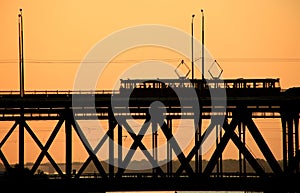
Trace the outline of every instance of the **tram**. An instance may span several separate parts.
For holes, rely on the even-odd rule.
[[[184,89],[189,89],[193,88],[199,96],[209,96],[209,93],[214,89],[225,89],[227,96],[239,97],[256,96],[272,96],[279,95],[281,91],[280,82],[279,78],[252,79],[246,79],[242,78],[234,79],[196,79],[192,80],[185,78],[181,78],[177,79],[153,79],[149,80],[143,79],[121,79],[120,86],[120,94],[126,94],[131,93],[131,96],[138,96],[140,97],[145,96],[145,97],[154,95],[159,96],[167,96],[174,93],[176,90],[181,89],[184,93]]]

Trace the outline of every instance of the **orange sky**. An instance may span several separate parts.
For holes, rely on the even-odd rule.
[[[161,1],[157,0],[151,1],[110,1],[106,2],[91,0],[87,2],[59,0],[49,1],[41,1],[37,0],[25,1],[18,0],[14,1],[2,0],[0,4],[0,23],[1,29],[0,44],[0,90],[18,89],[18,18],[19,8],[23,8],[24,24],[25,88],[29,90],[50,89],[71,89],[79,63],[87,53],[98,41],[116,31],[131,26],[143,24],[160,24],[172,26],[190,33],[191,14],[196,14],[194,22],[194,37],[201,40],[201,19],[200,8],[205,10],[205,46],[218,61],[224,70],[222,78],[249,77],[279,77],[281,81],[281,86],[285,88],[300,85],[300,81],[298,77],[300,58],[300,14],[299,10],[300,4],[298,0],[271,0],[261,1],[257,0],[245,1],[232,0],[202,1]],[[33,61],[72,60],[76,63],[29,63]],[[169,55],[165,57],[158,53],[151,55],[153,58],[176,58],[176,56]],[[144,56],[140,54],[138,58],[149,58],[148,54]],[[127,59],[137,59],[136,55]],[[5,63],[8,59],[10,63]]]
[[[28,1],[22,0],[1,0],[0,5],[0,90],[18,90],[19,86],[18,76],[18,17],[19,9],[23,8],[24,24],[25,89],[29,90],[53,90],[72,89],[77,70],[81,61],[87,53],[98,41],[116,31],[127,27],[144,24],[161,24],[175,27],[190,33],[191,14],[196,14],[194,22],[194,33],[196,38],[201,40],[201,19],[200,9],[204,9],[205,15],[205,46],[209,51],[219,62],[224,71],[223,78],[280,78],[282,89],[300,85],[299,73],[300,69],[300,4],[299,0],[267,0],[263,1],[257,0],[246,1],[232,0],[205,0],[199,1],[159,0],[143,1],[139,0],[121,1],[106,1],[92,0],[86,1],[64,0],[32,0]],[[121,56],[114,60],[142,60],[151,58],[162,59],[167,59],[176,65],[180,62],[179,56],[174,53],[154,51],[140,49],[130,54]],[[115,71],[114,67],[123,68],[132,64],[124,62],[119,64],[112,64],[108,70],[107,77]],[[113,78],[119,76],[115,73]],[[200,54],[195,54],[196,59]],[[280,130],[276,133],[280,135]]]

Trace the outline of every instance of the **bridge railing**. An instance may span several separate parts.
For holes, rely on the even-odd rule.
[[[212,178],[257,178],[261,177],[257,174],[255,173],[248,173],[230,172],[225,172],[223,173],[213,173],[209,176],[207,177]],[[157,174],[151,173],[125,173],[120,177],[125,178],[159,178],[163,176],[161,176]],[[79,178],[102,178],[102,176],[98,173],[83,173],[85,174],[81,174]],[[163,177],[168,178],[189,178],[191,177],[187,174],[182,174],[178,176],[175,174],[167,174]],[[48,174],[48,178],[51,179],[58,179],[63,178],[58,174]],[[195,177],[204,177],[199,174],[198,176],[196,173]],[[275,174],[267,174],[267,176],[271,177]],[[75,178],[75,175],[72,175],[73,178]]]
[[[57,94],[65,95],[82,94],[117,94],[120,92],[117,90],[80,90],[76,91],[70,90],[28,90],[30,91],[25,91],[25,95],[59,95]],[[20,91],[12,90],[8,91],[0,91],[0,95],[20,95]]]

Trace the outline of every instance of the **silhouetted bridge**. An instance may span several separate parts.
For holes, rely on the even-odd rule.
[[[161,80],[122,80],[120,90],[112,91],[27,91],[22,98],[18,92],[10,91],[4,91],[0,93],[0,121],[9,121],[14,123],[0,142],[0,158],[7,171],[11,171],[13,167],[1,149],[14,131],[18,129],[18,164],[20,168],[20,173],[13,175],[5,175],[0,179],[1,187],[8,187],[12,188],[21,187],[31,192],[40,190],[52,192],[95,192],[118,191],[169,191],[182,190],[186,191],[217,190],[229,190],[277,192],[295,192],[300,191],[300,183],[299,162],[300,158],[299,139],[300,93],[299,88],[292,88],[282,91],[278,79],[245,79],[219,80],[208,80],[204,83],[200,80],[195,80],[191,82],[184,80]],[[254,118],[276,118],[281,120],[282,136],[282,166],[275,158],[259,129],[254,122]],[[186,119],[193,120],[195,124],[191,128],[194,132],[194,145],[189,151],[184,153],[173,132],[173,121],[179,119]],[[80,120],[107,120],[108,127],[95,149],[91,147],[80,126]],[[239,151],[239,171],[235,173],[224,172],[222,161],[222,154],[231,139]],[[25,131],[29,134],[41,150],[39,155],[29,171],[30,175],[22,173],[25,163],[24,148],[24,139]],[[64,171],[60,168],[48,151],[58,133],[61,129],[65,129],[65,167]],[[26,122],[33,120],[58,120],[45,144],[44,145]],[[72,131],[76,132],[89,156],[78,171],[74,172],[72,165],[73,140]],[[151,166],[151,170],[132,173],[127,169],[138,147],[142,151]],[[260,164],[248,148],[246,142],[246,129],[255,141],[272,172],[267,172]],[[216,147],[209,161],[204,167],[202,157],[202,145],[211,134],[218,135],[215,142]],[[166,163],[163,167],[158,164],[158,144],[157,133],[160,129],[166,141]],[[44,177],[31,175],[36,174],[39,167],[45,156],[58,174]],[[108,143],[108,160],[110,164],[105,168],[97,156],[104,143]],[[124,132],[132,138],[133,142],[128,152],[123,152],[123,146],[122,137]],[[142,139],[151,125],[152,147],[150,152]],[[127,121],[134,119],[145,120],[137,134]],[[85,173],[87,167],[92,161],[97,169],[95,174]],[[203,126],[203,119],[209,119],[210,123],[207,127]],[[150,106],[156,101],[160,101],[164,106]],[[254,173],[250,173],[246,169],[248,163],[253,169]],[[189,89],[193,89],[197,95],[188,95]],[[154,116],[163,117],[162,122],[158,123],[160,119],[152,119]],[[174,160],[178,161],[181,165],[174,167]],[[183,97],[177,96],[178,92],[184,93]],[[227,98],[220,97],[223,91]],[[150,112],[154,110],[155,114]]]

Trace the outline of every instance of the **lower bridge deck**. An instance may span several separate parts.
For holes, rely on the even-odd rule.
[[[108,119],[109,108],[114,108],[114,116],[131,116],[134,118],[144,118],[148,112],[152,102],[159,101],[165,105],[166,115],[172,118],[189,119],[193,117],[194,108],[188,101],[193,101],[198,100],[202,118],[208,119],[215,114],[223,114],[230,117],[232,112],[241,107],[245,108],[252,112],[254,118],[279,118],[281,113],[286,111],[293,112],[299,112],[300,106],[300,94],[294,95],[285,95],[284,92],[280,95],[260,96],[226,96],[226,98],[214,98],[215,106],[210,97],[202,96],[195,98],[179,99],[173,96],[140,96],[128,98],[117,91],[107,91],[79,91],[75,93],[70,91],[28,91],[22,99],[16,92],[9,91],[0,93],[0,120],[14,120],[20,116],[21,109],[26,120],[57,120],[64,109],[76,109],[76,119]],[[75,97],[76,100],[83,100],[74,104],[72,101]],[[112,107],[112,100],[118,100],[118,102]],[[179,102],[185,100],[187,105],[184,105]],[[123,106],[128,102],[129,106]]]
[[[252,191],[275,192],[300,192],[299,179],[299,136],[298,131],[300,112],[300,92],[282,92],[278,94],[242,96],[229,94],[224,98],[215,97],[213,104],[211,97],[204,95],[197,95],[197,98],[182,98],[184,106],[175,95],[141,95],[137,94],[128,98],[118,91],[80,91],[76,92],[66,91],[48,92],[26,91],[24,98],[15,92],[0,92],[0,121],[15,121],[14,125],[0,143],[0,157],[6,168],[12,167],[1,149],[3,145],[16,127],[25,128],[42,151],[31,170],[35,173],[45,155],[59,174],[45,176],[45,178],[27,178],[23,176],[0,177],[0,187],[12,189],[21,187],[28,192],[81,192],[137,191],[207,191]],[[181,164],[176,172],[172,170],[172,166],[168,167],[168,171],[159,173],[126,173],[126,169],[115,172],[114,167],[110,165],[108,172],[104,171],[98,159],[89,148],[85,147],[89,155],[86,163],[93,162],[97,164],[97,174],[86,174],[82,171],[88,166],[83,164],[78,175],[73,177],[72,170],[72,136],[70,131],[74,129],[77,133],[80,129],[72,119],[85,120],[96,119],[107,120],[109,127],[103,141],[108,141],[107,139],[114,139],[114,132],[119,134],[119,126],[126,127],[126,122],[119,124],[115,122],[115,118],[121,117],[125,119],[147,119],[151,104],[156,101],[160,101],[163,105],[167,121],[162,129],[166,141],[170,142],[167,152],[171,153],[173,149],[178,149],[176,140],[170,141],[172,134],[172,125],[169,121],[173,119],[195,119],[196,115],[203,119],[211,119],[212,117],[223,116],[227,118],[231,118],[231,122],[227,122],[221,125],[225,131],[219,140],[215,150],[206,168],[200,171],[199,168],[194,171],[189,164],[192,158],[196,159],[198,167],[201,163],[199,156],[199,148],[205,139],[205,130],[195,134],[195,145],[187,156],[179,152],[177,157]],[[57,125],[53,129],[53,133],[58,132],[65,122],[66,148],[66,171],[62,171],[48,151],[56,135],[51,135],[45,145],[42,144],[26,122],[31,120],[58,120]],[[283,167],[280,166],[261,135],[252,118],[281,118],[284,135],[283,152]],[[216,164],[222,159],[222,154],[230,138],[243,156],[238,159],[247,161],[257,173],[237,173],[213,172]],[[264,171],[246,145],[241,133],[242,125],[247,126],[262,153],[265,157],[273,172],[269,174]],[[154,163],[157,158],[148,151],[143,144],[139,135],[128,133],[132,136],[134,151],[138,148],[144,149],[150,162]],[[24,134],[20,133],[20,149],[24,149]],[[198,101],[200,113],[195,115],[194,101]],[[24,152],[19,151],[20,161],[24,163]],[[70,118],[71,110],[75,110],[74,117]],[[77,97],[78,103],[73,103],[73,98]],[[153,147],[155,147],[155,135],[153,135]],[[126,160],[121,157],[119,158],[124,164]],[[118,101],[112,106],[112,99]],[[114,160],[113,153],[108,158]],[[110,151],[115,149],[112,144]],[[122,145],[119,140],[117,144]],[[236,127],[239,131],[234,131]]]
[[[19,192],[21,187],[24,192],[47,192],[51,193],[66,192],[74,193],[75,192],[108,192],[153,191],[233,191],[266,192],[299,192],[300,188],[299,183],[300,175],[278,176],[259,177],[253,176],[225,175],[221,177],[213,176],[215,177],[203,177],[199,176],[191,177],[184,176],[174,177],[153,177],[153,175],[132,175],[134,174],[120,178],[108,178],[106,179],[87,176],[80,178],[66,178],[66,179],[51,177],[48,179],[44,178],[26,179],[0,179],[1,189],[11,190],[9,192]]]

